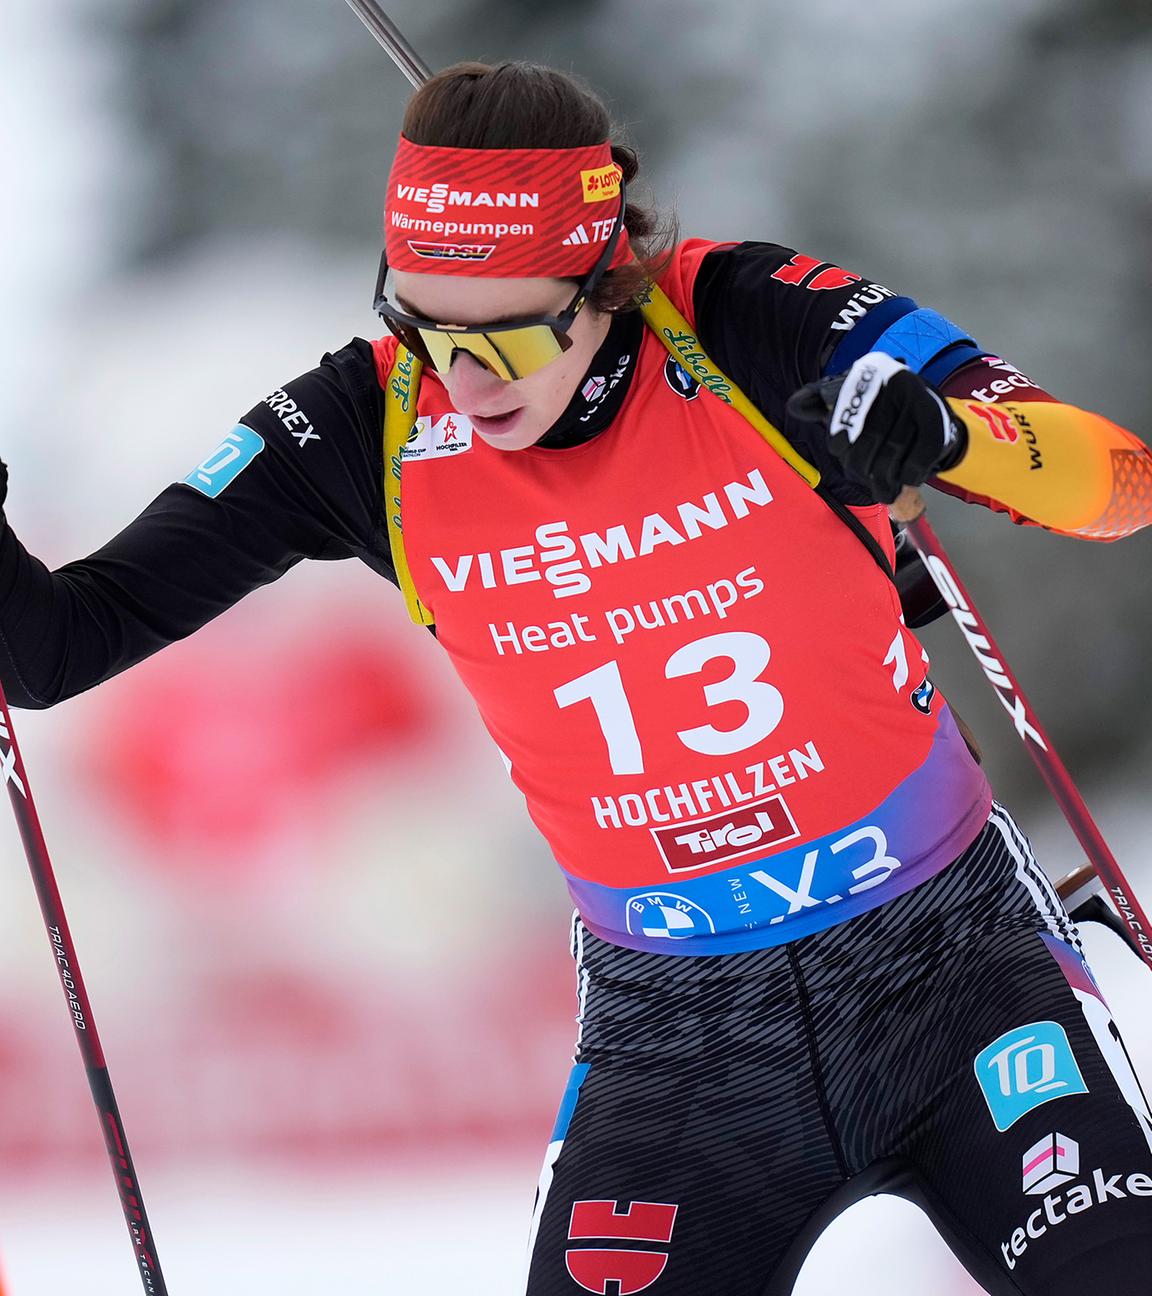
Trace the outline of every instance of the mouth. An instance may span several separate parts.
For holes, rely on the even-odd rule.
[[[485,416],[474,413],[468,416],[472,422],[475,429],[485,435],[498,435],[508,432],[517,425],[524,411],[524,407],[518,407],[513,410],[498,414]]]

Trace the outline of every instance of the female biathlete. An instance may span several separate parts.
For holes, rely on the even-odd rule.
[[[566,75],[536,66],[462,64],[437,75],[412,97],[388,187],[378,309],[391,330],[381,341],[356,340],[256,406],[202,463],[94,556],[49,573],[5,528],[0,549],[0,672],[14,704],[44,708],[97,684],[200,626],[301,559],[359,558],[400,587],[414,619],[431,628],[474,698],[574,896],[579,1023],[576,1060],[548,1149],[531,1228],[528,1295],[762,1296],[789,1292],[810,1243],[833,1214],[864,1193],[890,1191],[917,1201],[987,1292],[1067,1296],[1090,1289],[1131,1291],[1152,1269],[1152,1118],[1069,920],[1011,816],[995,802],[902,614],[885,505],[923,481],[1061,533],[1113,540],[1152,521],[1152,454],[1108,419],[1062,404],[931,309],[836,265],[772,244],[660,240],[652,212],[624,199],[637,156],[611,139],[604,105]]]

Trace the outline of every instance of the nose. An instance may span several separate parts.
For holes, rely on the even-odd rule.
[[[441,376],[453,405],[463,413],[492,404],[494,398],[501,397],[507,385],[504,380],[498,377],[467,352],[459,350],[454,353],[448,373]]]

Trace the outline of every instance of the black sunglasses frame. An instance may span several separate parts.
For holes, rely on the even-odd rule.
[[[585,302],[607,271],[619,242],[626,212],[625,186],[621,181],[619,211],[603,251],[590,272],[577,288],[571,300],[559,314],[517,318],[490,324],[465,326],[435,321],[404,312],[389,301],[384,290],[388,273],[387,250],[381,252],[373,306],[375,311],[391,328],[394,323],[409,329],[424,329],[432,331],[471,334],[490,334],[536,326],[545,326],[552,329],[562,350],[567,350],[571,345],[568,331]],[[397,335],[407,347],[408,341],[401,335]]]

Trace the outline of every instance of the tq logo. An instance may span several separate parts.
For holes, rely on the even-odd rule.
[[[587,1200],[573,1203],[568,1236],[570,1240],[607,1240],[669,1244],[678,1211],[677,1204],[632,1202],[626,1206],[611,1200]],[[669,1258],[667,1251],[598,1247],[568,1249],[565,1254],[568,1273],[580,1287],[599,1296],[631,1296],[650,1287],[663,1273]]]

